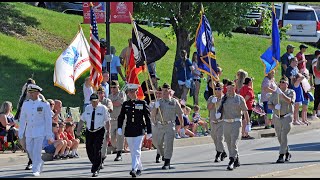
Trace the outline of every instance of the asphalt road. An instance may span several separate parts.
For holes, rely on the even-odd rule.
[[[320,160],[319,156],[320,150],[319,136],[320,130],[316,129],[301,133],[289,135],[289,145],[291,149],[292,157],[291,162],[282,164],[275,163],[278,157],[278,150],[279,146],[276,137],[251,140],[244,140],[240,141],[239,149],[241,166],[233,171],[226,170],[228,158],[224,162],[214,163],[215,148],[213,143],[179,147],[175,147],[171,165],[174,169],[166,170],[161,170],[162,163],[155,163],[156,150],[146,151],[142,151],[142,161],[144,169],[140,177],[147,178],[179,178],[183,177],[194,178],[222,178],[231,177],[233,178],[262,177],[267,174],[281,172],[286,170],[319,164]],[[85,154],[81,154],[81,158],[77,159],[73,159],[45,162],[44,170],[40,177],[69,178],[84,178],[91,177],[90,169],[91,165]],[[129,172],[131,169],[131,161],[130,154],[123,154],[123,161],[117,162],[113,161],[115,154],[107,156],[105,168],[100,171],[99,177],[108,178],[130,178]],[[23,164],[19,164],[4,166],[0,165],[0,178],[18,178],[33,177],[31,171],[24,170],[26,161],[26,158]]]

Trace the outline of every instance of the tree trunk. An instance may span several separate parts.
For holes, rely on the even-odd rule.
[[[186,50],[188,54],[188,58],[190,55],[190,35],[188,31],[187,30],[180,27],[176,30],[177,47],[176,50],[175,62],[180,59],[180,51],[182,50]],[[175,92],[174,96],[178,97],[180,100],[182,92],[182,89],[179,88],[177,77],[177,73],[175,68],[173,65],[173,70],[171,83],[171,87]]]

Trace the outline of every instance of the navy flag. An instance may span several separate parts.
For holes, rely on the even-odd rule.
[[[272,44],[260,57],[264,65],[264,69],[265,76],[271,71],[277,67],[280,61],[280,37],[277,20],[276,21],[276,16],[274,7],[273,5],[272,16]]]
[[[206,17],[202,11],[201,14],[201,18],[196,34],[196,38],[195,40],[198,58],[198,69],[202,72],[211,76],[214,80],[218,81],[220,79],[219,78],[217,74],[217,66],[215,52],[213,38],[211,28],[209,23]]]
[[[146,61],[146,64],[149,64],[159,60],[160,59],[164,56],[169,49],[163,41],[154,35],[137,25],[135,21],[133,21],[132,40],[132,46],[137,67],[142,66],[144,66],[144,62]]]

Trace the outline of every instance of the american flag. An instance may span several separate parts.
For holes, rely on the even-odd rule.
[[[90,79],[93,86],[94,87],[97,89],[100,84],[101,83],[103,78],[102,73],[102,65],[100,48],[100,44],[96,19],[93,9],[93,6],[91,2],[90,5],[90,15],[91,19],[90,32],[90,48],[89,59],[91,64],[90,75]]]

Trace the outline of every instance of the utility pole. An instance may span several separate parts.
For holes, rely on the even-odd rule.
[[[105,5],[106,3],[106,23],[105,21],[106,25],[106,54],[105,59],[107,63],[107,67],[106,68],[109,73],[109,83],[108,81],[109,87],[109,95],[111,91],[110,85],[111,83],[111,64],[110,66],[111,62],[110,49],[110,2],[106,2]]]

